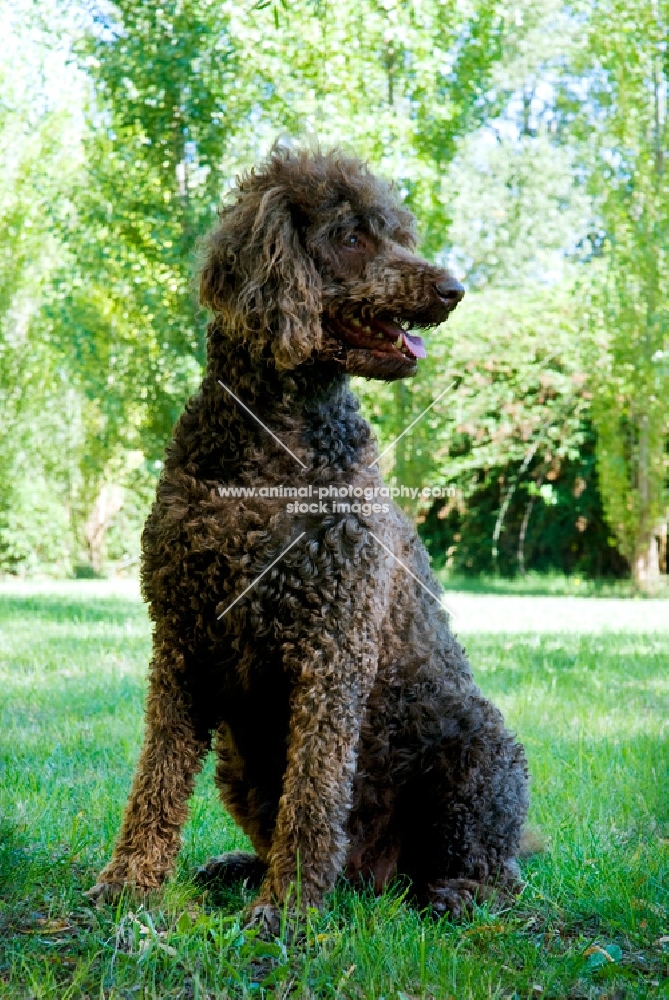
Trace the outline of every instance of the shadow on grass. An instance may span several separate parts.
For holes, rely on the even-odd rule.
[[[24,890],[30,881],[32,868],[30,861],[30,850],[26,827],[10,822],[4,818],[0,823],[0,901],[25,896]],[[7,917],[3,909],[2,918]]]

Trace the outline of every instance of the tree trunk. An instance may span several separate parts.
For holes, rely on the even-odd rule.
[[[97,497],[90,516],[84,528],[84,533],[88,546],[91,565],[96,574],[101,573],[105,538],[107,530],[113,518],[120,510],[123,504],[123,490],[119,486],[112,484],[103,484]]]
[[[645,593],[653,593],[658,587],[660,580],[660,548],[658,536],[653,532],[649,532],[647,536],[638,540],[632,567],[633,579],[638,589]]]
[[[520,530],[517,553],[518,564],[521,575],[525,577],[526,571],[524,553],[525,543],[528,525],[535,501],[535,496],[531,496],[526,508]],[[543,475],[536,479],[536,487],[539,491],[543,482]]]
[[[640,421],[637,463],[637,480],[639,509],[632,567],[633,580],[638,589],[647,593],[653,592],[658,587],[660,572],[659,560],[660,552],[659,539],[656,535],[651,509],[652,504],[650,474],[649,422],[647,414],[643,414]]]
[[[661,522],[659,533],[659,569],[661,574],[669,574],[668,544],[668,533],[669,526],[667,521]]]

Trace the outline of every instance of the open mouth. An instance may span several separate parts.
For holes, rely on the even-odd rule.
[[[409,333],[395,321],[373,316],[365,321],[355,317],[344,319],[338,317],[331,321],[338,338],[354,349],[369,351],[373,356],[381,359],[392,357],[399,361],[408,361],[413,366],[417,360],[426,358],[426,351],[421,337]]]

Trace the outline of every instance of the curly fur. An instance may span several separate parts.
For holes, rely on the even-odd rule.
[[[410,877],[417,902],[456,915],[494,883],[512,885],[517,876],[515,860],[527,807],[527,776],[523,749],[505,728],[499,711],[482,696],[441,606],[401,568],[388,549],[435,593],[439,591],[424,548],[403,513],[392,505],[388,513],[287,514],[285,500],[273,496],[221,497],[219,486],[337,485],[381,487],[375,442],[349,388],[347,370],[387,379],[414,374],[416,338],[402,336],[407,326],[430,326],[444,320],[463,294],[449,274],[415,255],[413,218],[389,188],[356,159],[337,154],[275,152],[259,169],[242,178],[204,247],[200,299],[212,309],[205,378],[177,424],[143,538],[142,586],[155,627],[144,743],[115,853],[90,894],[105,898],[127,883],[145,891],[158,887],[172,867],[195,775],[212,742],[218,759],[216,779],[224,804],[249,837],[257,854],[224,856],[203,869],[203,877],[263,879],[249,917],[275,930],[277,912],[300,868],[303,904],[319,906],[339,875],[372,881],[379,890],[398,872]],[[217,383],[221,379],[301,461],[303,468]],[[303,532],[304,536],[219,620],[218,616]]]

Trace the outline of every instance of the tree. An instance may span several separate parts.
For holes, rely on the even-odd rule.
[[[446,181],[446,170],[454,155],[458,138],[477,128],[490,112],[490,85],[494,68],[502,57],[508,33],[519,31],[507,6],[499,0],[474,0],[465,6],[454,0],[424,0],[419,4],[402,0],[320,0],[297,0],[289,5],[274,1],[249,8],[231,4],[229,31],[252,86],[262,82],[265,98],[259,102],[253,121],[259,153],[277,132],[302,139],[316,138],[324,145],[340,145],[364,156],[395,182],[420,219],[424,250],[435,254],[446,246],[452,196]]]
[[[431,333],[419,380],[358,387],[385,447],[456,377],[459,384],[402,439],[394,454],[397,479],[457,485],[463,502],[498,503],[495,532],[501,546],[512,506],[524,502],[524,537],[550,491],[541,476],[590,446],[589,393],[593,386],[599,472],[608,516],[641,584],[657,569],[656,531],[666,512],[665,469],[667,362],[666,24],[668,0],[584,4],[441,0],[303,0],[221,5],[212,0],[124,0],[95,7],[0,0],[16,57],[0,74],[0,389],[7,432],[0,450],[0,548],[13,568],[47,558],[44,537],[58,537],[47,560],[65,565],[86,550],[99,562],[105,539],[85,525],[119,484],[132,492],[111,536],[115,553],[127,555],[126,534],[136,536],[172,425],[202,372],[206,319],[193,288],[198,236],[207,230],[234,174],[262,156],[277,137],[351,146],[392,179],[417,215],[424,253],[456,264],[470,286],[465,301],[445,330]],[[594,344],[588,361],[583,351],[584,337]]]
[[[589,92],[583,119],[591,137],[592,188],[598,198],[605,236],[603,267],[599,267],[588,314],[598,350],[595,369],[596,390],[593,411],[598,437],[598,464],[606,512],[640,589],[653,589],[659,572],[659,536],[668,517],[667,466],[669,375],[669,180],[666,163],[669,134],[667,116],[669,4],[664,0],[625,2],[607,0],[592,9],[588,46],[584,58],[591,68],[587,78]]]
[[[72,530],[70,511],[78,486],[78,463],[85,451],[86,419],[78,392],[72,384],[48,313],[54,301],[56,276],[69,251],[58,235],[70,206],[69,197],[81,165],[81,129],[76,113],[79,81],[68,70],[58,17],[52,17],[48,37],[40,18],[56,13],[47,2],[38,14],[30,3],[2,2],[0,11],[7,48],[12,51],[12,63],[0,65],[0,370],[0,399],[4,430],[0,444],[0,566],[15,571],[40,565],[63,571],[71,568]]]
[[[79,48],[81,61],[93,81],[86,146],[88,168],[86,188],[78,193],[76,218],[69,238],[78,248],[79,285],[65,306],[75,314],[82,347],[96,354],[91,390],[106,400],[105,413],[111,437],[158,460],[185,398],[196,386],[204,357],[204,313],[199,312],[192,277],[196,240],[212,224],[223,187],[223,152],[232,120],[249,112],[245,104],[235,110],[237,61],[220,8],[210,1],[156,4],[141,0],[123,0],[109,7],[107,19],[94,21]]]
[[[78,249],[62,303],[60,329],[66,330],[75,368],[84,358],[87,396],[100,411],[99,441],[84,472],[90,506],[120,451],[138,449],[157,460],[184,399],[195,386],[204,357],[204,315],[197,310],[191,278],[197,237],[209,227],[230,175],[265,152],[280,128],[303,139],[316,124],[323,143],[340,142],[343,131],[359,150],[388,169],[434,231],[431,241],[441,247],[450,214],[443,196],[441,171],[453,152],[455,136],[482,119],[484,104],[476,105],[499,51],[505,16],[496,1],[479,2],[467,13],[432,0],[420,9],[406,3],[348,2],[337,6],[307,2],[240,9],[190,1],[157,5],[144,0],[118,0],[91,24],[78,54],[94,84],[89,117],[87,182],[76,198],[77,212],[67,241]]]

